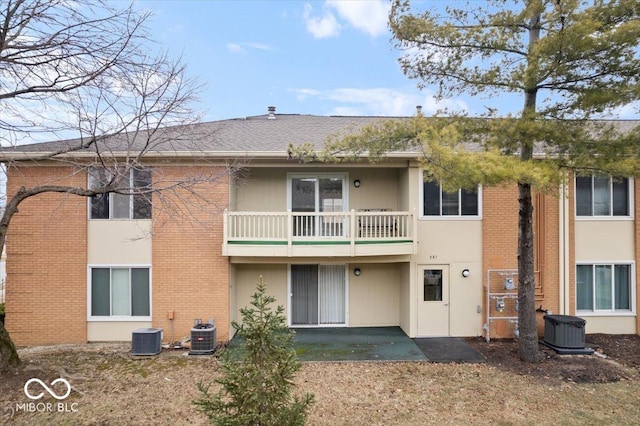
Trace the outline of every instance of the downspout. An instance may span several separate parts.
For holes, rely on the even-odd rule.
[[[559,252],[560,256],[559,263],[559,314],[566,315],[569,313],[569,236],[568,216],[569,212],[569,208],[568,189],[566,184],[561,184],[559,202],[560,202],[559,215]]]

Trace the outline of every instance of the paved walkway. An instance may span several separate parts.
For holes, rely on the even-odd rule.
[[[462,338],[433,338],[411,339],[398,327],[362,327],[350,328],[343,327],[339,328],[296,328],[295,347],[300,361],[420,361],[443,362],[467,362],[476,363],[485,361],[484,357],[472,348]]]

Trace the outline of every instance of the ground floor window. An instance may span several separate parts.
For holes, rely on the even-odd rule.
[[[327,325],[341,325],[346,323],[346,281],[344,265],[291,265],[291,322],[292,326]]]
[[[150,268],[92,267],[90,275],[90,316],[95,317],[150,317]]]
[[[628,264],[589,264],[587,265],[577,265],[576,282],[576,309],[579,311],[630,311],[632,307],[632,265]]]

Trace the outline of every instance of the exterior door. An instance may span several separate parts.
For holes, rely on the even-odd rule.
[[[291,265],[291,290],[290,294],[291,308],[291,326],[313,326],[346,325],[346,282],[344,265]]]
[[[449,336],[449,318],[450,314],[449,297],[449,269],[448,265],[422,265],[418,267],[418,298],[417,302],[418,326],[417,333],[419,337],[438,336]]]
[[[344,236],[344,221],[342,215],[328,215],[317,218],[315,213],[341,213],[346,211],[345,175],[341,174],[335,175],[321,174],[319,175],[296,175],[290,176],[290,200],[289,205],[292,212],[309,214],[295,215],[294,220],[294,236],[303,237],[316,237],[320,236],[339,237]]]

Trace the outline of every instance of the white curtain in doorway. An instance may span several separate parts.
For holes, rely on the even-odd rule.
[[[346,320],[345,315],[345,270],[344,265],[320,265],[319,270],[319,297],[320,319],[320,324],[345,324]]]

